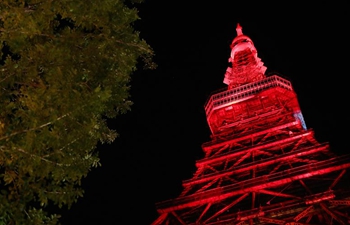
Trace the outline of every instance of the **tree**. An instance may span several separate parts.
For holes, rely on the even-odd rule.
[[[98,143],[111,143],[117,136],[117,132],[108,128],[106,119],[115,117],[130,110],[132,102],[129,100],[130,76],[141,65],[153,69],[155,65],[152,60],[153,50],[140,36],[139,32],[133,30],[134,22],[140,19],[135,4],[142,1],[131,0],[127,2],[120,0],[86,1],[77,0],[2,0],[0,4],[0,40],[2,47],[0,64],[0,224],[59,224],[59,216],[49,210],[47,206],[69,207],[83,195],[81,181],[92,168],[100,165],[96,147]]]

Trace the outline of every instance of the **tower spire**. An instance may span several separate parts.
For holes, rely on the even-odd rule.
[[[227,68],[223,82],[229,86],[228,89],[231,89],[248,83],[257,81],[265,78],[264,74],[267,68],[263,64],[261,60],[257,55],[257,51],[251,39],[247,36],[243,34],[242,30],[242,26],[238,23],[236,29],[237,35],[232,42],[231,46],[231,52],[229,62],[232,63],[232,67]]]
[[[242,28],[239,23],[237,23],[236,32],[237,32],[237,36],[243,35]]]

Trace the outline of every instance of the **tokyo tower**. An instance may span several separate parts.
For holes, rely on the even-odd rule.
[[[328,143],[320,143],[315,139],[314,131],[306,126],[298,101],[297,96],[289,80],[276,74],[265,75],[266,68],[261,60],[251,39],[242,32],[242,27],[238,24],[236,29],[237,35],[232,41],[228,67],[223,81],[228,87],[210,96],[204,107],[211,134],[210,140],[201,145],[205,157],[196,161],[196,171],[191,179],[183,180],[183,192],[176,198],[157,203],[156,207],[159,215],[151,225],[250,225],[254,224],[315,225],[325,225],[350,224],[350,181],[347,175],[350,171],[350,155],[337,155],[331,151]]]

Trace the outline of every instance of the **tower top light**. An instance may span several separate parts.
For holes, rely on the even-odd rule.
[[[243,35],[242,28],[238,22],[236,29],[237,35],[238,36]]]

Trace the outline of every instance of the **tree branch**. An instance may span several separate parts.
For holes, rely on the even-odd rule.
[[[54,124],[53,123],[58,121],[64,118],[70,114],[68,113],[60,117],[58,117],[55,121],[51,121],[36,127],[32,128],[19,131],[15,132],[5,136],[1,137],[0,136],[0,141],[3,140],[7,139],[16,135],[32,131],[38,130],[50,125]]]
[[[81,138],[77,138],[75,139],[74,140],[70,142],[66,145],[62,147],[56,151],[53,152],[45,155],[41,157],[46,158],[52,155],[62,151],[62,150],[66,148],[77,141],[77,140]]]
[[[43,161],[59,166],[71,166],[71,164],[63,164],[55,162],[52,161],[44,158],[35,154],[30,153],[21,148],[13,148],[13,150],[15,150],[19,152],[23,153],[32,157],[38,158]],[[1,146],[0,150],[4,152],[11,152],[8,150],[4,150],[4,148],[5,147]]]

